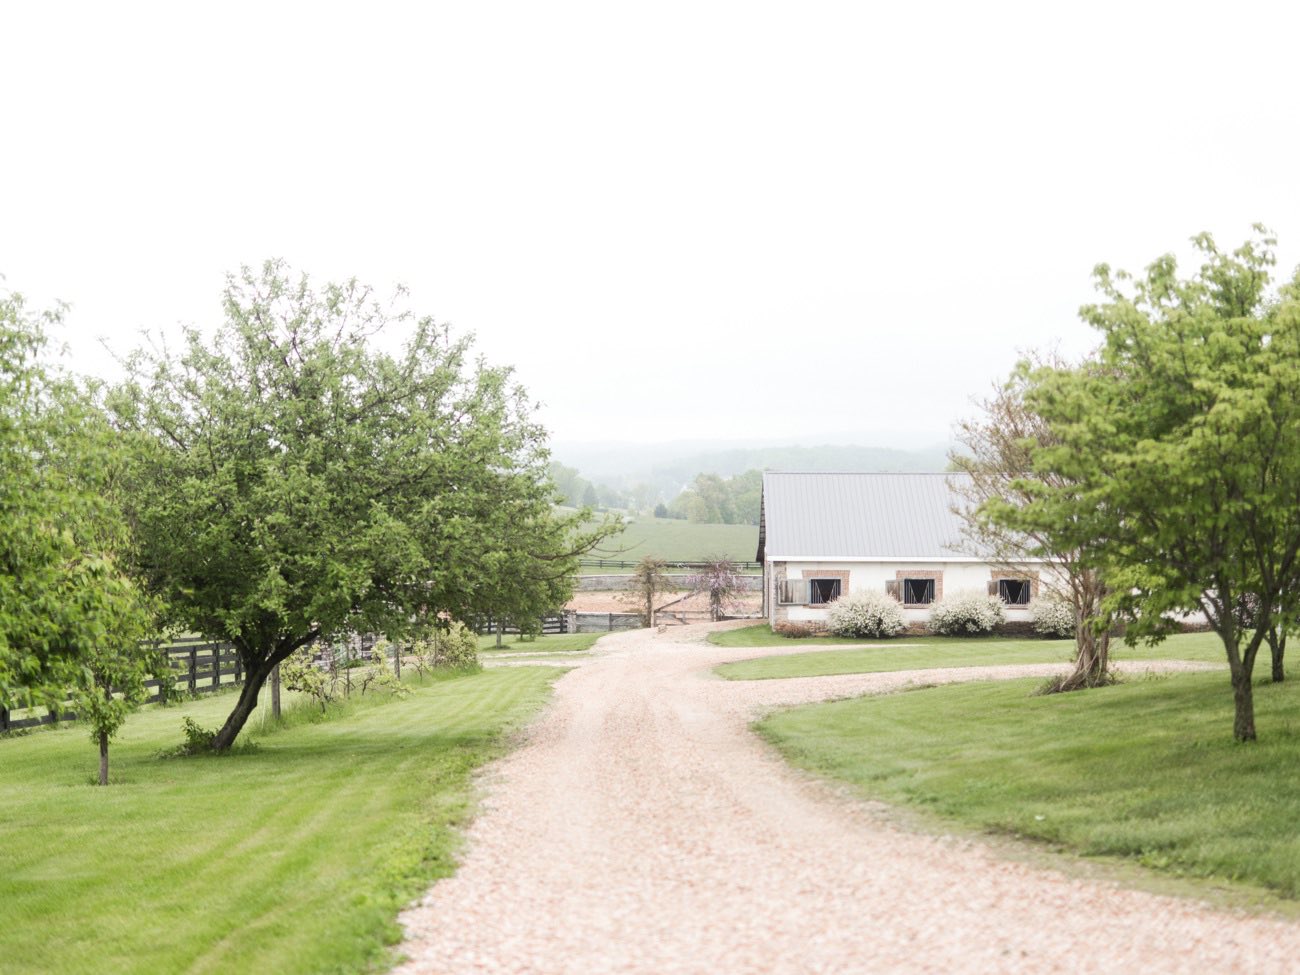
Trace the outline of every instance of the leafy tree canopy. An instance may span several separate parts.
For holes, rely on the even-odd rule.
[[[574,520],[556,517],[543,430],[530,418],[531,405],[508,371],[469,360],[469,342],[431,320],[400,309],[401,293],[387,306],[354,280],[319,288],[278,261],[229,278],[224,299],[224,320],[210,341],[191,328],[176,355],[163,347],[139,352],[130,359],[131,379],[111,397],[118,423],[139,443],[129,506],[139,539],[140,568],[178,625],[233,642],[245,664],[248,679],[213,748],[227,749],[256,705],[258,692],[275,664],[322,636],[348,630],[377,632],[398,640],[420,616],[481,617],[519,606],[518,589],[541,584],[548,600],[557,598],[585,541]],[[396,328],[407,334],[399,351],[389,351]]]
[[[92,685],[92,662],[115,654],[120,669],[130,670],[138,665],[137,641],[149,619],[138,589],[120,569],[128,541],[126,526],[112,500],[114,478],[120,469],[118,444],[84,392],[45,363],[46,329],[61,322],[62,309],[34,313],[18,293],[0,292],[0,513],[0,707],[42,704],[59,710],[68,693]]]
[[[1099,265],[1094,276],[1103,300],[1081,311],[1104,339],[1097,358],[1077,368],[1044,368],[1031,371],[1026,400],[1060,440],[1033,453],[1037,477],[1016,485],[1034,497],[1038,512],[1055,529],[1057,542],[1074,547],[1102,571],[1110,590],[1108,606],[1129,619],[1128,639],[1159,639],[1176,625],[1175,615],[1201,610],[1223,640],[1232,675],[1236,711],[1233,734],[1241,740],[1255,738],[1251,681],[1255,655],[1272,630],[1293,617],[1300,586],[1300,397],[1300,276],[1275,293],[1270,291],[1275,242],[1261,227],[1254,239],[1225,254],[1207,234],[1194,238],[1203,263],[1191,277],[1180,277],[1172,255],[1159,258],[1138,278]],[[1048,474],[1064,486],[1052,488]]]

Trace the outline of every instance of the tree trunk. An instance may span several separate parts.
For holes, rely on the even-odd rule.
[[[1076,648],[1073,672],[1060,683],[1056,689],[1062,692],[1107,685],[1110,681],[1109,664],[1109,631],[1097,635],[1086,621],[1080,621],[1076,630]]]
[[[99,785],[104,786],[108,785],[108,775],[109,763],[108,758],[109,742],[108,733],[101,731],[98,736],[99,752]]]
[[[402,649],[401,644],[393,643],[394,655],[394,675],[399,681],[401,677],[402,655]]]
[[[1232,680],[1235,710],[1233,734],[1237,741],[1255,741],[1256,737],[1253,706],[1253,691],[1250,671],[1240,663],[1232,667]]]
[[[224,724],[214,737],[211,745],[212,751],[219,752],[229,750],[248,719],[256,709],[260,690],[269,677],[274,665],[264,661],[255,668],[250,666],[245,682],[241,688],[236,704]]]
[[[281,689],[280,678],[280,668],[278,662],[273,668],[271,672],[271,703],[272,715],[275,720],[279,720],[281,716],[281,700],[280,693]]]
[[[243,659],[247,673],[234,708],[221,728],[214,737],[211,745],[212,751],[219,752],[229,750],[248,719],[256,709],[260,690],[274,672],[278,674],[278,664],[303,646],[309,646],[319,638],[319,632],[311,632],[305,636],[295,639],[286,638],[269,647],[258,648],[237,644],[237,649]]]

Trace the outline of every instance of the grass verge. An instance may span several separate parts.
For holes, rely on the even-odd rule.
[[[112,752],[111,787],[91,787],[96,755],[83,728],[73,726],[0,742],[0,898],[7,920],[0,928],[0,971],[53,971],[67,973],[275,971],[285,973],[354,972],[382,968],[397,938],[396,911],[435,879],[452,873],[458,830],[472,808],[472,771],[503,751],[505,736],[544,702],[555,669],[507,668],[438,680],[382,707],[359,706],[338,720],[290,722],[232,756],[163,760],[157,753],[179,743],[182,715],[210,727],[222,721],[232,699],[221,695],[166,709],[148,708],[130,718]]]
[[[864,647],[862,640],[842,641],[853,648],[768,657],[726,664],[715,669],[719,676],[734,680],[773,679],[933,668],[1069,662],[1074,646],[1070,640],[922,637],[898,639]],[[1173,659],[1224,663],[1222,642],[1211,632],[1175,635],[1154,648],[1124,646],[1118,642],[1112,645],[1112,659],[1132,662]],[[777,642],[737,643],[714,641],[714,637],[747,634],[752,630],[768,630],[764,625],[710,634],[709,640],[725,646],[785,646],[793,649],[815,643],[813,639],[795,641],[773,636]]]
[[[755,727],[796,765],[850,783],[869,797],[921,807],[943,820],[982,830],[1045,841],[1068,854],[1120,858],[1175,877],[1211,878],[1266,890],[1290,899],[1300,898],[1300,840],[1292,826],[1300,814],[1300,689],[1293,683],[1257,685],[1256,704],[1261,741],[1244,747],[1231,740],[1232,699],[1225,673],[1203,673],[1134,681],[1107,688],[1041,697],[1029,696],[1039,681],[967,684],[801,707],[773,714]]]
[[[601,633],[585,633],[581,634],[560,634],[542,635],[530,640],[521,640],[518,636],[503,635],[501,648],[496,647],[496,635],[479,636],[479,651],[482,656],[490,656],[497,653],[532,653],[543,654],[589,650],[601,636],[606,635]]]

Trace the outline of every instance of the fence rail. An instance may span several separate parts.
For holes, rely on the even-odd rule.
[[[165,648],[173,669],[172,687],[193,694],[211,693],[224,687],[243,682],[242,662],[231,644],[194,638],[152,644]],[[0,707],[0,733],[75,719],[76,715],[68,702],[64,702],[63,709],[58,713],[33,714],[30,708],[24,717],[15,717],[11,711]],[[166,678],[151,678],[145,682],[150,701],[156,700]]]
[[[541,629],[537,632],[546,635],[565,634],[571,632],[567,614],[559,614],[541,617],[540,622]],[[479,625],[477,631],[478,635],[492,635],[499,632],[505,635],[518,635],[522,632],[520,627],[514,623],[497,622],[489,619]]]

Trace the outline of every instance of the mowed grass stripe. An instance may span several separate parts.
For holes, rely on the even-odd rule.
[[[1044,840],[1075,854],[1124,858],[1167,874],[1236,882],[1300,900],[1300,839],[1293,825],[1300,817],[1300,688],[1292,679],[1282,684],[1258,683],[1255,690],[1259,743],[1243,745],[1232,740],[1232,697],[1226,671],[1134,680],[1114,687],[1047,696],[1031,696],[1038,680],[947,686],[796,708],[769,716],[757,726],[795,765],[851,783],[872,798],[920,806],[955,824]]]
[[[538,708],[557,674],[553,668],[510,668],[434,682],[408,698],[317,724],[299,724],[260,738],[256,749],[224,758],[157,759],[156,752],[179,742],[183,714],[208,727],[219,723],[233,698],[209,698],[174,709],[149,709],[132,717],[112,754],[114,786],[102,790],[89,785],[96,757],[85,732],[76,726],[0,742],[0,899],[10,923],[0,926],[0,971],[137,972],[272,970],[279,972],[357,972],[376,962],[398,934],[394,915],[402,903],[452,868],[456,826],[468,812],[473,770],[502,750],[503,734]]]

